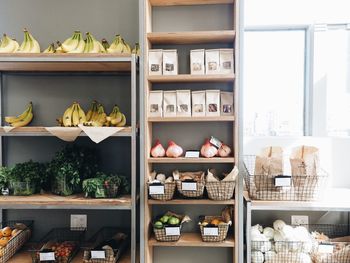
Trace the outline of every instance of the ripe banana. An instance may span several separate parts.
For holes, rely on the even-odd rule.
[[[43,51],[43,53],[55,53],[55,47],[53,42],[52,44],[50,44],[48,48]]]
[[[115,126],[120,127],[124,127],[126,124],[126,118],[124,114],[122,114],[122,121]]]
[[[80,31],[79,32],[77,36],[78,45],[77,45],[75,49],[68,52],[69,53],[83,53],[85,48],[85,44],[86,45],[82,35]]]
[[[19,47],[19,46],[18,42],[10,38],[5,34],[4,34],[2,39],[1,42],[0,49],[0,53],[12,53],[16,51]]]
[[[122,53],[124,48],[124,44],[122,42],[122,37],[120,35],[116,35],[116,36],[109,48],[107,49],[107,53]]]
[[[21,120],[17,122],[11,123],[11,126],[14,127],[22,127],[26,126],[31,122],[33,118],[33,113],[31,109],[26,116]]]
[[[32,102],[30,102],[25,111],[21,114],[17,116],[9,116],[5,117],[5,121],[10,124],[18,122],[24,119],[29,113],[30,112],[32,112],[32,108],[33,106]]]
[[[131,54],[131,50],[132,51],[130,46],[126,43],[124,39],[122,39],[122,42],[124,46],[123,49],[122,53],[129,54]]]
[[[72,120],[72,115],[74,108],[72,104],[70,107],[68,107],[64,113],[62,119],[63,117],[63,126],[67,127],[71,127],[73,123]]]
[[[86,122],[87,120],[86,121],[86,116],[84,111],[78,103],[77,106],[79,118],[79,124],[82,124]]]
[[[92,36],[88,31],[86,34],[86,45],[84,51],[84,53],[100,53],[101,51],[102,44],[100,43],[95,39]]]
[[[139,43],[135,43],[135,46],[132,51],[132,54],[137,54],[135,55],[140,56],[140,47]]]
[[[81,35],[81,32],[79,31],[75,31],[73,35],[69,38],[65,40],[62,44],[62,50],[67,53],[72,51],[76,49],[78,47],[79,43],[79,35]]]
[[[26,30],[28,29],[24,29],[24,40],[17,50],[18,53],[40,53],[40,46],[36,39]]]
[[[55,53],[64,53],[63,49],[62,48],[62,43],[61,45],[60,41],[58,41],[56,42],[58,47],[56,48]]]
[[[72,126],[77,127],[79,124],[79,114],[78,110],[77,103],[73,103],[72,120]]]
[[[93,101],[90,108],[87,113],[86,115],[86,119],[88,122],[91,121],[92,115],[96,107],[97,102],[95,101]]]

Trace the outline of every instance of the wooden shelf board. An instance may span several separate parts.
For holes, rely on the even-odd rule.
[[[232,237],[228,237],[225,241],[221,242],[203,242],[200,233],[182,233],[180,239],[176,242],[159,242],[152,236],[148,242],[149,246],[158,247],[234,247],[234,241]]]
[[[234,163],[234,159],[233,157],[221,158],[217,157],[213,158],[206,158],[202,157],[198,158],[187,158],[183,157],[177,158],[169,158],[163,157],[165,158],[148,158],[148,163]]]
[[[96,209],[118,209],[127,210],[131,209],[132,203],[131,197],[127,195],[116,198],[104,199],[100,199],[84,198],[83,195],[73,195],[65,197],[46,193],[48,194],[39,194],[28,196],[0,196],[0,207],[5,208],[3,209],[10,208],[58,208],[56,209],[65,208],[73,208]]]
[[[42,54],[44,53],[36,54],[22,54],[15,53],[11,54],[0,54],[0,71],[39,72],[81,72],[85,71],[100,72],[131,72],[131,65],[132,57],[129,55],[117,54],[119,55],[107,54]]]
[[[30,263],[32,262],[31,253],[27,251],[23,250],[14,255],[8,262],[9,263]],[[120,260],[118,260],[118,263],[131,263],[131,255],[129,250],[126,254],[122,256]],[[74,258],[71,262],[72,263],[81,263],[82,261],[83,255],[83,251],[81,250]],[[137,263],[140,262],[139,259],[138,255],[137,258]]]
[[[198,75],[184,74],[180,74],[178,75],[164,75],[156,76],[152,75],[148,76],[148,81],[152,82],[153,83],[183,83],[202,82],[233,82],[235,78],[235,74],[228,74],[206,75]]]
[[[233,4],[234,2],[234,0],[149,0],[150,4],[153,6],[169,6],[188,5],[203,5],[222,4]]]
[[[222,116],[214,117],[208,116],[205,116],[201,117],[149,117],[148,120],[150,122],[232,122],[235,120],[234,116]]]
[[[151,44],[195,44],[218,43],[233,43],[235,36],[235,30],[222,30],[220,31],[197,31],[175,32],[157,32],[147,33],[147,37]]]
[[[216,201],[208,199],[175,199],[167,201],[162,201],[150,199],[148,200],[148,204],[153,205],[233,205],[235,204],[235,200],[234,199],[221,201]]]
[[[9,132],[5,132],[4,128],[0,126],[0,136],[53,136],[52,134],[45,129],[45,127],[40,127],[28,126],[26,127],[19,127],[14,129]],[[132,128],[130,127],[126,127],[121,131],[112,135],[113,136],[131,136],[132,134]],[[87,135],[83,132],[78,136],[85,136]],[[61,127],[65,129],[67,128]],[[103,128],[102,126],[101,129]]]

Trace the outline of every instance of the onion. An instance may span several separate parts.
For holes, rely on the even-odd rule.
[[[217,155],[221,157],[227,157],[229,156],[231,152],[231,148],[228,146],[222,143],[221,147],[218,150],[218,151]]]
[[[151,152],[151,156],[156,158],[159,157],[164,157],[165,155],[165,150],[159,140],[156,140],[156,142],[154,146],[152,147]]]
[[[176,158],[181,156],[183,152],[183,149],[173,141],[169,141],[167,150],[166,151],[166,155],[167,157],[171,157]]]
[[[207,158],[210,158],[215,156],[216,154],[217,156],[218,151],[216,147],[211,144],[208,139],[207,139],[205,143],[201,148],[201,155]]]
[[[273,227],[275,230],[280,230],[278,231],[282,230],[285,225],[286,225],[284,221],[282,220],[276,220],[275,222],[274,220]]]

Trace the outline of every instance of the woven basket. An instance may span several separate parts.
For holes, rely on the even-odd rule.
[[[193,191],[182,190],[182,182],[184,181],[178,180],[177,179],[176,184],[177,188],[180,194],[184,196],[185,197],[194,198],[198,198],[203,197],[205,185],[205,181],[204,180],[200,180],[196,182],[197,188],[197,190]]]
[[[204,229],[207,227],[200,225],[200,227],[202,239],[205,242],[221,242],[225,240],[226,239],[229,227],[229,224],[227,223],[223,223],[217,226],[218,230],[218,235],[216,236],[211,236],[204,235]],[[203,219],[212,221],[210,220],[217,219],[222,220],[222,218],[218,216],[207,216]]]
[[[157,200],[165,201],[172,200],[175,192],[176,184],[175,182],[167,182],[165,183],[164,184],[164,194],[150,194],[151,198]],[[149,182],[148,187],[149,190],[151,184]]]
[[[31,235],[31,231],[30,228],[27,228],[23,230],[10,240],[6,246],[1,248],[0,251],[0,252],[2,255],[2,257],[0,257],[0,263],[4,263],[8,261],[24,244],[28,241]]]
[[[158,229],[154,228],[155,239],[158,241],[163,242],[173,242],[178,241],[181,235],[177,235],[167,236],[166,233],[165,227],[161,229]],[[180,226],[180,233],[181,231],[181,224]]]
[[[206,187],[208,194],[209,199],[215,200],[217,201],[228,200],[232,198],[233,196],[236,183],[235,181],[220,181],[218,182],[208,182],[206,183]]]

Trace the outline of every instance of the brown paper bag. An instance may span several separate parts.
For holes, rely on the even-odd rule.
[[[254,178],[255,184],[257,191],[265,190],[270,191],[280,190],[274,186],[274,177],[278,175],[283,175],[283,149],[280,147],[275,147],[271,146],[263,149],[260,155],[256,156]]]

